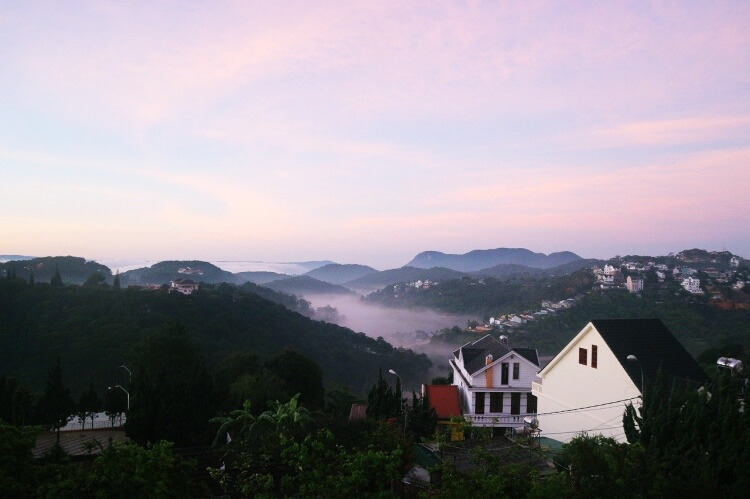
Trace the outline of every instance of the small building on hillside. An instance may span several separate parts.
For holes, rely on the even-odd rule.
[[[487,335],[473,342],[468,343],[454,351],[450,363],[453,370],[453,383],[456,387],[463,416],[474,426],[498,428],[503,432],[508,429],[522,427],[526,416],[535,416],[537,409],[536,397],[531,394],[531,384],[539,368],[537,349],[511,347],[505,335],[499,340]]]
[[[193,292],[198,289],[198,284],[191,279],[183,278],[179,278],[170,282],[170,291],[175,291],[189,296]]]
[[[642,291],[644,286],[644,281],[641,277],[636,277],[628,276],[626,280],[626,287],[630,293],[638,293]]]
[[[704,294],[703,290],[700,287],[700,279],[692,277],[688,277],[682,280],[681,285],[684,290],[692,294]]]
[[[697,388],[707,380],[702,369],[659,319],[612,319],[591,321],[542,369],[533,384],[532,390],[538,401],[538,416],[540,435],[564,443],[584,432],[590,435],[600,434],[621,441],[625,440],[622,422],[625,406],[629,403],[639,407],[643,385],[656,380],[660,367],[665,380],[670,385],[678,381],[692,384]]]

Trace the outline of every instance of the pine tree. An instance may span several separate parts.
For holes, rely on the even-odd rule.
[[[35,284],[34,275],[33,271],[31,271],[30,274],[29,281],[29,285],[33,285]]]
[[[64,386],[62,380],[62,372],[60,358],[59,355],[52,369],[48,374],[48,379],[44,394],[40,402],[41,414],[45,423],[52,429],[57,431],[57,445],[59,448],[60,429],[67,424],[75,409],[75,404],[70,393],[70,389]]]
[[[121,284],[120,282],[119,269],[114,276],[113,284],[113,288],[116,289],[121,289]]]
[[[53,286],[58,287],[62,287],[63,283],[58,266],[56,266],[54,275],[51,279],[50,284]]]

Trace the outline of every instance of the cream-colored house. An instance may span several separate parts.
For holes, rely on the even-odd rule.
[[[566,443],[580,433],[599,434],[625,442],[622,420],[626,404],[640,405],[640,398],[643,385],[654,381],[661,366],[665,381],[670,384],[678,380],[686,380],[699,386],[705,381],[705,375],[696,362],[659,319],[612,319],[590,321],[539,373],[532,385],[532,392],[538,402],[538,419],[541,436]]]
[[[524,427],[524,417],[536,415],[536,399],[531,393],[531,384],[539,368],[537,350],[528,348],[512,348],[504,335],[499,341],[488,335],[473,342],[467,343],[455,351],[450,363],[453,370],[453,384],[458,387],[459,399],[463,415],[473,426],[490,427],[501,429]]]

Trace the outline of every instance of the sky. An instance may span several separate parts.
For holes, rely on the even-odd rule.
[[[569,249],[585,257],[666,253],[694,247],[729,251],[750,258],[750,2],[355,2],[332,2],[43,2],[9,1],[0,7],[0,254],[73,255],[108,261],[181,259],[285,261],[328,260],[390,268],[403,265],[426,249],[459,254],[474,249],[518,246],[545,253]]]

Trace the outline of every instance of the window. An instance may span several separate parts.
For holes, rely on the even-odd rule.
[[[513,366],[513,378],[514,380],[518,380],[519,379],[520,367],[520,363],[514,363]]]
[[[528,393],[527,396],[527,413],[536,413],[537,411],[537,397],[530,393]]]
[[[515,392],[516,393],[511,393],[511,414],[515,415],[520,414],[520,405],[521,393]]]
[[[504,393],[499,393],[495,392],[490,394],[490,413],[502,413],[503,409],[503,403]]]
[[[583,348],[579,348],[579,364],[586,365],[587,365],[587,349]]]
[[[502,363],[501,366],[501,384],[503,385],[507,385],[508,383],[509,367],[508,363]]]
[[[591,367],[593,368],[597,368],[598,356],[598,349],[597,345],[592,345],[591,350]]]
[[[485,393],[483,392],[477,392],[475,395],[475,414],[484,414],[485,410],[484,401],[485,403]]]

